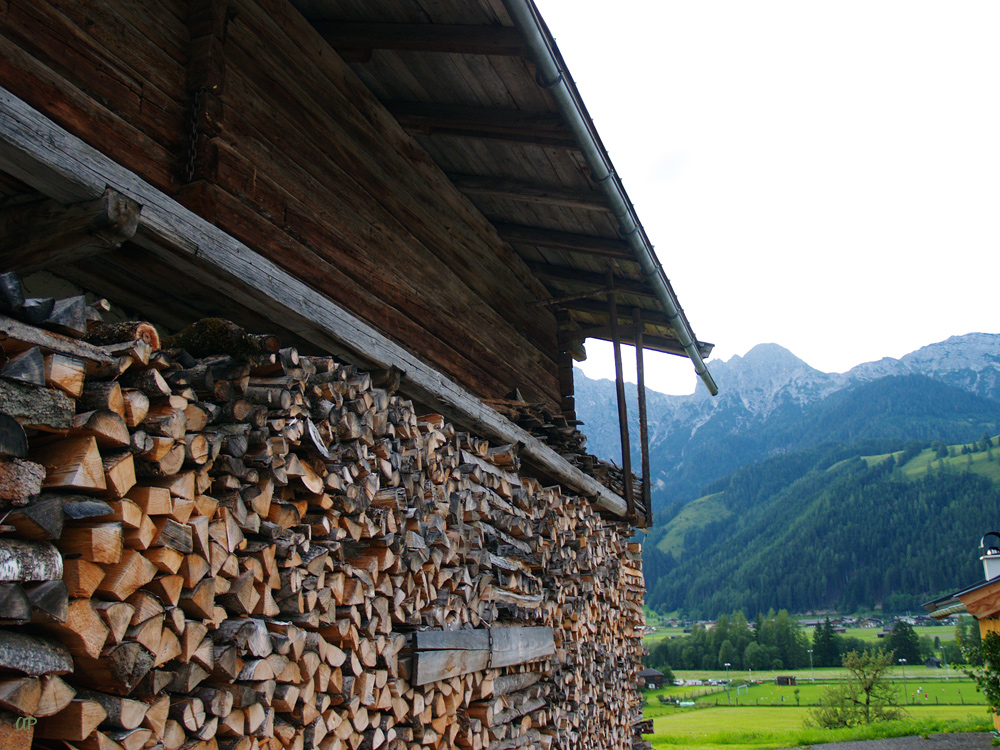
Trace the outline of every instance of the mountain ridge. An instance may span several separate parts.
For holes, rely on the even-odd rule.
[[[667,395],[647,390],[654,505],[659,511],[669,504],[693,500],[705,485],[745,464],[822,440],[820,435],[810,435],[802,420],[810,407],[857,386],[888,377],[923,376],[981,397],[1000,401],[1000,334],[974,332],[930,344],[896,359],[888,357],[859,365],[843,373],[825,373],[807,364],[787,349],[775,343],[759,344],[743,355],[710,364],[721,393],[713,398],[701,384],[688,396]],[[590,450],[601,457],[620,462],[617,414],[607,406],[614,401],[612,380],[591,380],[576,372],[576,404]],[[979,438],[955,427],[954,433],[939,436],[954,442]],[[636,414],[635,385],[626,388],[630,415]],[[633,447],[637,445],[638,426],[634,417],[629,421]]]

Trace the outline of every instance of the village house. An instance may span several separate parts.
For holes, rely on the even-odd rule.
[[[982,538],[980,549],[984,572],[984,578],[980,581],[954,593],[923,604],[930,618],[940,622],[964,613],[970,614],[977,620],[981,637],[991,633],[1000,633],[1000,543],[1000,535],[996,532],[989,532]],[[1000,731],[1000,716],[994,713],[993,720],[996,729]]]

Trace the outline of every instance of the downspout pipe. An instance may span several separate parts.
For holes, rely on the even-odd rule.
[[[643,228],[605,149],[564,62],[533,0],[502,0],[505,8],[524,38],[536,63],[538,83],[550,92],[575,135],[591,171],[592,178],[602,186],[619,224],[621,234],[630,244],[643,271],[663,307],[681,345],[693,363],[696,372],[713,396],[717,395],[718,388],[702,357],[693,334]]]

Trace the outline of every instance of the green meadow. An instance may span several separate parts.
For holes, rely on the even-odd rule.
[[[804,707],[771,708],[757,707],[723,707],[700,709],[675,709],[674,713],[654,718],[654,733],[646,736],[657,750],[680,748],[687,750],[767,750],[834,742],[961,731],[990,731],[993,722],[983,706],[921,706],[908,709],[909,719],[853,729],[829,730],[808,726],[809,709]]]
[[[992,453],[980,452],[961,455],[961,444],[953,446],[949,446],[956,455],[938,458],[934,450],[926,449],[908,461],[901,469],[906,476],[915,478],[933,471],[943,470],[970,471],[984,476],[995,482],[1000,482],[1000,463],[990,460]],[[870,466],[892,457],[896,458],[902,453],[898,453],[869,456],[863,458]]]
[[[680,627],[670,627],[664,624],[664,620],[655,613],[647,612],[647,625],[655,627],[655,631],[646,635],[643,640],[646,647],[650,647],[663,638],[685,637],[684,628]],[[938,638],[942,641],[954,641],[956,636],[954,627],[948,626],[914,626],[913,630],[918,637]],[[875,642],[879,641],[880,628],[857,628],[846,628],[845,637],[856,638],[869,642]],[[805,628],[806,635],[811,642],[814,628]]]
[[[808,670],[790,671],[797,679],[796,686],[777,686],[771,673],[755,675],[753,684],[746,684],[747,675],[730,673],[733,682],[728,686],[675,686],[645,691],[644,717],[653,720],[655,733],[647,736],[656,748],[683,748],[687,750],[765,750],[830,742],[955,731],[988,731],[993,727],[983,698],[972,681],[958,673],[920,667],[908,669],[905,683],[899,669],[890,679],[900,704],[904,704],[908,715],[906,720],[851,730],[827,730],[810,725],[810,708],[819,704],[827,688],[845,676],[843,669],[816,669],[814,683]],[[725,672],[685,672],[677,672],[678,679],[725,679]],[[695,703],[695,707],[681,707],[660,702],[660,695]]]

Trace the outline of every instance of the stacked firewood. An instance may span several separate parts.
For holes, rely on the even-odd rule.
[[[586,437],[577,427],[581,422],[572,422],[562,415],[552,413],[543,402],[534,403],[522,401],[516,391],[515,398],[485,400],[490,406],[516,424],[545,442],[564,458],[620,496],[625,494],[625,472],[617,464],[603,460],[586,451]],[[637,503],[641,503],[642,493],[642,478],[632,474],[633,493]]]
[[[0,710],[0,733],[30,715],[36,743],[104,750],[303,748],[585,748],[630,746],[639,716],[637,689],[643,583],[638,546],[629,542],[631,526],[602,519],[588,503],[522,475],[514,446],[497,446],[457,430],[438,415],[418,416],[412,403],[392,391],[398,372],[364,373],[326,357],[307,357],[222,321],[205,321],[153,348],[148,328],[126,325],[127,340],[92,345],[0,315],[0,342],[5,362],[0,379],[0,607]],[[465,635],[488,636],[487,659],[462,669],[436,661],[421,637],[432,633],[445,645]],[[554,649],[536,648],[521,661],[493,658],[502,636],[549,630]],[[11,735],[17,747],[30,745],[32,728],[24,722]]]

